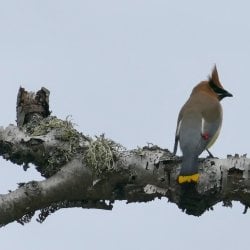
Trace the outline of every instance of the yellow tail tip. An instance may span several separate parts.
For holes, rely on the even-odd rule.
[[[187,176],[181,176],[183,175],[178,176],[178,183],[180,184],[188,182],[187,183],[193,182],[197,183],[199,179],[199,174],[197,174],[199,173]]]

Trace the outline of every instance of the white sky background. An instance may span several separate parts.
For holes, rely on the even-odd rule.
[[[224,87],[235,96],[223,100],[224,120],[220,136],[211,151],[218,157],[236,153],[250,153],[248,133],[250,120],[249,110],[250,20],[249,11],[250,1],[212,0],[208,1],[126,0],[110,0],[68,1],[64,0],[20,1],[12,1],[0,1],[0,47],[1,125],[6,126],[10,123],[15,123],[15,113],[16,95],[20,84],[28,90],[38,91],[43,85],[51,91],[50,108],[56,116],[63,119],[68,115],[72,115],[73,121],[78,124],[77,129],[92,136],[102,133],[129,148],[135,148],[150,142],[172,150],[177,116],[180,108],[188,97],[194,85],[208,77],[215,62]],[[126,205],[122,202],[116,203],[114,211],[105,211],[74,209],[62,210],[51,216],[41,225],[34,220],[23,227],[14,222],[0,230],[0,247],[5,250],[76,249],[130,249],[134,250],[169,249],[246,249],[249,245],[246,240],[249,236],[249,214],[243,215],[243,206],[235,202],[232,209],[216,205],[214,211],[210,211],[198,218],[184,214],[176,206],[164,200],[147,203]],[[6,193],[8,189],[15,189],[18,182],[42,179],[33,168],[24,173],[21,168],[1,159],[0,163],[0,193]]]

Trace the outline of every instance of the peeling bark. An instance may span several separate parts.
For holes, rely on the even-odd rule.
[[[170,202],[174,202],[181,209],[188,214],[199,216],[219,202],[223,201],[225,206],[229,206],[233,200],[239,201],[245,205],[245,213],[250,204],[250,189],[249,172],[250,160],[245,156],[229,156],[225,159],[200,159],[200,179],[198,184],[178,185],[176,181],[180,168],[181,158],[173,155],[166,149],[162,149],[157,146],[148,146],[134,150],[126,150],[118,144],[102,136],[92,139],[75,130],[70,120],[63,121],[50,115],[49,106],[49,91],[43,88],[35,94],[20,88],[17,100],[17,126],[11,125],[5,128],[0,127],[0,153],[3,158],[19,165],[26,169],[31,162],[46,180],[41,181],[33,181],[20,185],[18,189],[7,194],[0,195],[0,224],[5,225],[15,220],[22,224],[29,221],[37,210],[41,211],[37,219],[40,223],[50,214],[62,208],[78,207],[87,208],[112,209],[112,204],[117,200],[125,200],[129,202],[145,202],[159,198],[166,197]]]

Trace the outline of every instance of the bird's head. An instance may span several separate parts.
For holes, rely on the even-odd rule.
[[[221,100],[226,97],[232,97],[233,95],[223,88],[223,87],[219,79],[218,73],[216,65],[215,65],[212,71],[212,73],[208,80],[208,84],[210,88],[216,95],[219,100]]]
[[[219,100],[219,101],[226,97],[232,97],[232,94],[228,92],[228,91],[224,89],[219,79],[219,78],[216,66],[215,65],[212,71],[212,72],[207,81],[203,81],[194,87],[192,94],[198,94],[202,92],[207,94]]]

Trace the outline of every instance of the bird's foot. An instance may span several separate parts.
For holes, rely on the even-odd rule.
[[[208,154],[209,154],[207,158],[214,158],[213,154],[207,149],[206,150]]]
[[[208,160],[210,158],[219,158],[214,156],[213,155],[207,148],[206,150],[209,155],[207,156]]]

